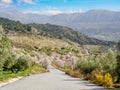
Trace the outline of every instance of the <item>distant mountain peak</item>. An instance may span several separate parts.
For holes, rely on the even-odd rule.
[[[115,11],[101,9],[97,9],[93,10],[90,10],[86,12],[80,13],[73,13],[67,14],[69,13],[63,13],[51,16],[44,15],[34,14],[33,13],[25,14],[19,11],[12,11],[4,12],[0,12],[0,17],[3,17],[8,18],[12,20],[18,20],[22,22],[23,23],[34,23],[43,24],[47,23],[59,25],[71,27],[72,28],[83,33],[93,37],[99,36],[107,38],[109,38],[105,40],[112,40],[119,41],[117,40],[120,38],[120,36],[118,36],[119,38],[116,40],[116,38],[114,34],[119,33],[120,33],[120,26],[119,28],[120,22],[120,13],[119,11]],[[113,36],[111,38],[106,36],[111,35]]]

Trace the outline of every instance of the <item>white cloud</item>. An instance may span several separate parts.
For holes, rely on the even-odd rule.
[[[81,9],[77,9],[79,10],[69,10],[65,12],[67,13],[81,13],[85,12]]]
[[[50,15],[54,15],[58,14],[63,13],[62,11],[55,9],[53,10],[45,10],[41,11],[41,14]]]
[[[48,15],[54,15],[58,14],[63,13],[63,12],[57,9],[48,9],[50,10],[45,10],[35,11],[31,10],[23,11],[23,13],[31,13],[35,14]]]
[[[10,4],[12,3],[12,0],[0,0],[2,4],[3,3]]]
[[[11,5],[12,1],[13,0],[0,0],[0,8],[9,7]]]
[[[30,10],[23,10],[25,11],[21,11],[25,14],[31,13],[36,14],[40,14],[40,11]]]
[[[22,3],[31,4],[37,4],[32,0],[18,0],[18,3]]]
[[[84,11],[80,9],[78,10],[68,10],[63,12],[63,11],[56,9],[50,9],[46,10],[35,10],[37,11],[33,10],[26,10],[22,12],[26,14],[29,13],[37,14],[44,15],[54,15],[64,13],[70,14],[73,13],[83,13]]]
[[[63,13],[62,11],[55,7],[50,6],[46,6],[44,9],[38,10],[26,10],[22,12],[25,13],[31,13],[35,14],[48,15],[54,15],[58,14]]]
[[[47,6],[46,9],[42,10],[26,10],[22,12],[26,14],[29,13],[37,14],[44,15],[54,15],[64,13],[70,14],[69,13],[71,14],[72,13],[81,13],[85,12],[81,9],[75,10],[63,10],[65,11],[59,10],[59,9],[55,7]]]

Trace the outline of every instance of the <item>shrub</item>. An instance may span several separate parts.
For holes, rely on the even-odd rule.
[[[103,85],[103,86],[108,88],[113,86],[113,81],[111,76],[110,73],[106,73],[103,79],[104,80]]]
[[[83,78],[83,76],[80,71],[76,70],[77,71],[73,71],[71,74],[72,77]]]
[[[74,71],[70,69],[63,70],[65,71],[65,74],[67,74],[73,77],[82,78],[83,78],[83,76],[80,71],[76,70]]]
[[[18,58],[15,63],[11,69],[12,69],[12,72],[16,71],[17,72],[22,70],[26,70],[28,67],[29,69],[30,63],[28,60],[29,59],[23,56],[22,56]]]
[[[15,56],[13,55],[9,55],[9,58],[8,56],[7,61],[6,59],[3,65],[5,66],[3,66],[3,70],[10,70],[11,68],[14,64],[15,60]]]
[[[72,67],[68,66],[70,65],[64,64],[62,68],[65,69],[70,69]]]
[[[96,83],[102,85],[107,88],[109,88],[113,86],[113,83],[111,75],[108,73],[104,74],[106,75],[97,74],[95,75],[96,79]]]
[[[96,74],[101,75],[105,75],[106,72],[104,70],[98,69],[93,70],[90,74],[89,73],[87,78],[94,82],[96,81]]]
[[[111,49],[106,53],[102,54],[98,55],[100,54],[96,55],[90,55],[86,57],[81,57],[78,62],[76,66],[76,70],[77,69],[84,71],[82,72],[86,74],[93,72],[92,71],[96,69],[101,69],[106,71],[112,74],[113,75],[117,74],[116,73],[115,68],[116,70],[116,61],[115,56],[116,56]]]
[[[120,41],[118,42],[116,47],[117,47],[118,52],[120,52]]]
[[[87,58],[82,59],[84,58],[80,58],[75,68],[76,69],[82,70],[82,72],[86,74],[90,73],[94,70],[98,68],[99,66],[97,62],[95,64],[94,58],[93,60],[93,56],[91,56]]]
[[[60,48],[56,48],[53,50],[59,54],[64,55],[65,55],[71,51],[69,48],[70,47],[62,47]]]
[[[72,70],[68,69],[65,70],[65,74],[66,74],[70,75]]]
[[[119,55],[115,58],[117,58],[117,64],[116,71],[118,78],[117,82],[120,82],[120,55]]]
[[[107,88],[109,88],[113,86],[113,81],[110,73],[106,73],[104,70],[97,69],[93,71],[92,72],[90,76],[92,77],[89,77],[91,81],[92,80],[94,82]]]
[[[104,82],[103,78],[104,76],[100,74],[95,74],[95,82],[98,84],[102,85]]]
[[[120,40],[117,44],[117,48],[118,54],[116,58],[117,60],[116,72],[118,77],[117,83],[119,83],[120,81]]]
[[[11,68],[12,64],[13,66],[13,60],[16,58],[13,58],[13,54],[12,50],[9,39],[7,37],[4,33],[2,28],[0,25],[0,71],[1,71],[4,69],[2,68],[7,69]]]

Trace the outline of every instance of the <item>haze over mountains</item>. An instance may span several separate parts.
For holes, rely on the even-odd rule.
[[[120,38],[120,12],[111,11],[105,10],[90,10],[90,11],[83,13],[63,14],[59,14],[51,16],[41,15],[29,13],[30,14],[25,14],[21,12],[17,11],[0,12],[0,17],[3,17],[8,18],[14,20],[18,20],[24,23],[47,23],[59,25],[66,26],[73,28],[73,29],[81,32],[89,36],[94,37],[100,39],[111,41],[118,41]]]
[[[100,40],[93,38],[91,38],[77,31],[74,31],[74,30],[70,28],[57,25],[45,24],[34,24],[36,23],[30,24],[22,24],[21,22],[17,21],[10,20],[5,18],[0,18],[0,26],[1,24],[6,34],[10,35],[14,35],[12,36],[19,34],[17,33],[22,34],[27,34],[31,35],[29,34],[40,36],[38,35],[47,37],[52,38],[61,39],[69,42],[70,43],[74,42],[75,43],[82,45],[90,44],[91,45],[103,45],[107,46],[110,45],[114,45],[115,43],[113,42]]]

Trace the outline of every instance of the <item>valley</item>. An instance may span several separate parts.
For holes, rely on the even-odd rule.
[[[0,90],[120,90],[120,0],[0,0]]]
[[[88,36],[73,30],[73,29],[66,27],[57,25],[45,24],[37,24],[33,23],[29,24],[22,24],[21,22],[17,21],[13,21],[8,19],[2,18],[0,18],[1,29],[1,43],[0,43],[2,51],[1,52],[2,59],[1,60],[1,75],[0,80],[2,81],[6,81],[10,79],[11,78],[22,76],[24,77],[27,76],[25,79],[12,83],[0,89],[2,90],[6,89],[10,89],[14,90],[16,88],[23,90],[19,88],[22,83],[29,82],[30,78],[32,78],[33,82],[40,82],[44,87],[38,85],[31,82],[30,81],[29,85],[34,87],[28,87],[24,86],[23,88],[34,90],[32,89],[37,88],[45,88],[46,90],[45,84],[47,79],[50,80],[48,83],[52,83],[51,82],[54,76],[58,79],[54,81],[54,83],[58,83],[58,86],[50,85],[51,90],[56,90],[57,87],[62,83],[66,83],[64,87],[58,87],[63,90],[67,88],[68,89],[67,87],[72,84],[76,86],[76,87],[71,86],[71,88],[73,88],[77,90],[86,88],[95,89],[95,90],[107,88],[119,87],[119,83],[116,84],[116,81],[119,80],[119,69],[118,72],[116,71],[119,67],[118,61],[117,61],[116,57],[120,55],[118,55],[119,50],[120,49],[116,48],[116,43],[108,41],[99,40],[94,38],[88,37]],[[76,82],[72,81],[68,85],[65,81],[61,81],[64,77],[72,79],[78,78]],[[84,84],[84,79],[85,80],[89,80],[90,82],[85,81],[87,84],[96,83],[94,84],[96,85],[92,84],[92,87],[88,85]],[[42,83],[41,79],[37,79],[42,77],[45,83]],[[83,84],[77,85],[75,84],[79,82]],[[48,67],[52,65],[53,69]],[[13,84],[17,84],[14,88]],[[68,77],[67,75],[71,76],[72,77]],[[37,74],[37,75],[33,75],[31,74]],[[103,87],[96,86],[99,85]],[[65,74],[63,75],[60,74]],[[37,78],[36,77],[38,74]]]
[[[120,22],[120,12],[118,11],[107,10],[101,9],[94,9],[85,12],[79,13],[71,13],[69,14],[63,13],[55,15],[50,15],[52,16],[47,15],[43,15],[31,13],[27,13],[27,14],[21,12],[17,10],[13,10],[5,12],[1,12],[0,15],[0,17],[2,17],[17,21],[28,24],[31,23],[44,24],[48,24],[46,23],[52,24],[64,26],[72,28],[76,31],[80,32],[89,36],[92,37],[102,40],[111,41],[115,41],[115,42],[119,41],[120,36],[119,33],[120,26],[119,28]]]

